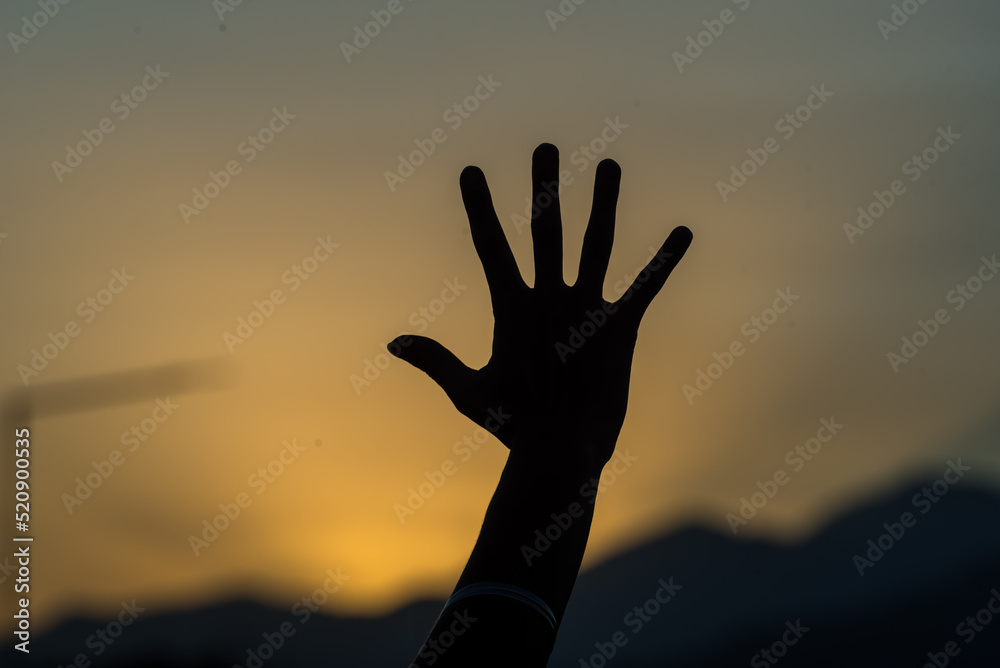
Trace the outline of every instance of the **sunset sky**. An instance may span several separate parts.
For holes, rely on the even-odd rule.
[[[322,585],[328,568],[350,577],[324,609],[343,614],[379,615],[421,596],[446,596],[466,561],[507,454],[492,437],[473,451],[477,429],[427,376],[385,353],[385,343],[404,332],[434,337],[476,369],[488,361],[492,329],[489,295],[457,186],[462,167],[481,166],[523,277],[533,280],[527,213],[531,152],[541,141],[558,145],[569,183],[562,188],[566,280],[574,281],[598,160],[613,157],[623,169],[616,238],[604,296],[614,300],[675,225],[690,226],[695,241],[642,322],[634,359],[629,412],[618,446],[637,460],[601,492],[585,566],[692,521],[730,532],[725,518],[781,468],[791,479],[738,534],[796,541],[850,506],[962,460],[980,483],[1000,482],[1000,277],[1000,228],[994,206],[1000,96],[999,6],[987,0],[924,4],[893,31],[891,1],[732,0],[665,3],[591,0],[560,16],[558,1],[244,2],[221,14],[210,0],[72,2],[31,32],[38,3],[18,0],[0,4],[0,75],[4,92],[0,171],[0,389],[35,391],[51,383],[196,359],[230,364],[231,381],[32,420],[32,612],[38,632],[74,614],[107,614],[132,598],[151,611],[190,607],[237,595],[288,605]],[[190,538],[243,493],[249,501],[231,525],[195,554]],[[816,434],[825,419],[844,425],[799,471],[785,456]],[[77,505],[66,497],[117,450],[120,466]],[[449,460],[455,468],[412,515],[397,510]],[[922,327],[936,331],[906,364],[890,361]],[[61,339],[66,345],[32,375],[32,352]],[[756,325],[782,294],[797,297],[769,326]],[[708,367],[736,342],[746,351],[721,373]],[[387,15],[391,18],[364,47],[355,29]],[[858,233],[859,208],[884,212]],[[12,457],[0,462],[5,494],[11,489]],[[241,317],[259,325],[239,343]],[[133,425],[147,440],[125,440]]]

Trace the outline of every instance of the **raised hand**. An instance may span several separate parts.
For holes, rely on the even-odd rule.
[[[593,463],[600,467],[610,458],[626,412],[630,367],[639,324],[643,314],[689,246],[693,235],[683,226],[673,230],[657,254],[619,300],[611,304],[603,299],[603,287],[612,248],[621,170],[615,162],[606,158],[597,167],[592,211],[584,239],[578,278],[572,287],[563,281],[562,228],[558,191],[559,170],[558,151],[552,144],[542,144],[533,153],[532,173],[534,212],[531,224],[535,270],[534,288],[524,282],[494,209],[485,176],[478,167],[467,167],[461,175],[460,184],[475,246],[481,260],[491,294],[495,323],[491,358],[484,368],[473,370],[437,342],[425,337],[399,338],[391,348],[438,383],[461,413],[488,429],[509,448],[516,448],[518,433],[544,434],[556,429],[589,444]],[[582,333],[571,338],[571,327]]]
[[[460,412],[494,433],[511,451],[483,521],[479,537],[454,591],[413,665],[442,668],[503,665],[545,666],[584,556],[594,512],[594,500],[583,502],[580,486],[593,483],[611,456],[626,413],[631,362],[639,324],[644,313],[691,242],[691,233],[684,227],[676,228],[626,293],[615,304],[604,301],[602,292],[611,252],[621,171],[615,162],[605,159],[597,167],[593,208],[584,239],[578,280],[568,287],[562,276],[562,234],[558,190],[558,152],[554,146],[542,143],[533,154],[532,177],[534,206],[531,227],[536,272],[534,288],[525,285],[496,215],[484,175],[477,167],[465,168],[460,183],[473,237],[490,289],[495,321],[491,360],[480,370],[472,370],[436,341],[422,337],[399,337],[389,349],[426,372],[442,387]],[[447,632],[453,615],[461,611],[479,620],[443,657],[428,651],[435,639]],[[542,554],[525,550],[555,517],[572,517]]]

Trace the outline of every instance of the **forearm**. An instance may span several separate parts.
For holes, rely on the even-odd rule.
[[[533,442],[515,443],[486,514],[480,535],[455,591],[477,583],[498,582],[530,591],[551,609],[558,628],[574,585],[586,547],[594,511],[595,495],[584,495],[584,491],[597,489],[593,482],[600,474],[600,465],[589,461],[579,443],[561,443],[559,448],[541,441],[542,436],[534,433]],[[456,637],[455,646],[434,657],[436,666],[462,665],[463,661],[478,660],[480,665],[505,665],[503,661],[517,661],[506,665],[544,666],[555,638],[555,630],[544,616],[524,602],[500,596],[480,595],[459,600],[444,610],[428,639],[428,643],[446,634],[458,619],[477,620]],[[547,458],[534,453],[567,451],[572,448],[576,456],[554,455]]]
[[[485,517],[479,538],[456,588],[480,581],[499,581],[522,587],[536,594],[550,606],[557,620],[561,620],[582,562],[594,513],[594,497],[582,497],[581,488],[589,488],[591,480],[599,476],[601,470],[589,465],[570,461],[546,462],[531,454],[538,449],[529,447],[512,450]]]

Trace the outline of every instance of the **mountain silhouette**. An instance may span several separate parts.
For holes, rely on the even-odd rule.
[[[964,479],[922,513],[912,500],[934,481],[929,479],[845,513],[798,546],[742,538],[695,526],[677,530],[602,563],[580,575],[549,664],[551,668],[618,666],[633,668],[744,666],[884,667],[937,665],[994,668],[1000,664],[1000,613],[970,638],[971,626],[960,635],[955,628],[969,616],[975,617],[996,594],[994,606],[1000,606],[1000,494]],[[317,613],[304,623],[286,610],[239,599],[191,610],[142,615],[98,657],[86,641],[106,621],[73,618],[32,641],[30,658],[7,644],[1,653],[3,665],[68,666],[83,652],[95,667],[274,667],[339,666],[383,668],[409,665],[444,601],[419,601],[379,618],[350,618]],[[860,573],[853,557],[864,554],[908,511],[916,521]],[[795,640],[774,663],[758,654],[783,638]],[[679,586],[667,604],[651,603],[663,585]],[[268,642],[277,646],[256,663],[247,653]],[[295,633],[280,639],[275,635],[286,621]],[[947,642],[953,642],[958,656],[944,654]]]

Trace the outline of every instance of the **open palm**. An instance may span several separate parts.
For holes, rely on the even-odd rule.
[[[484,172],[471,166],[462,171],[460,185],[475,245],[489,285],[495,321],[491,360],[482,368],[474,371],[436,341],[421,336],[399,337],[390,348],[397,356],[427,373],[446,393],[458,410],[515,450],[521,434],[552,435],[553,448],[584,448],[599,467],[611,457],[626,411],[631,364],[639,324],[643,314],[689,246],[693,235],[685,226],[674,229],[655,256],[619,300],[611,304],[603,299],[603,287],[612,248],[621,170],[613,160],[603,160],[597,167],[592,211],[584,237],[578,279],[571,287],[563,281],[562,228],[558,191],[559,169],[557,147],[542,143],[532,155],[533,210],[531,226],[535,272],[535,287],[528,287],[523,280],[494,209]],[[551,452],[556,458],[568,453]]]

